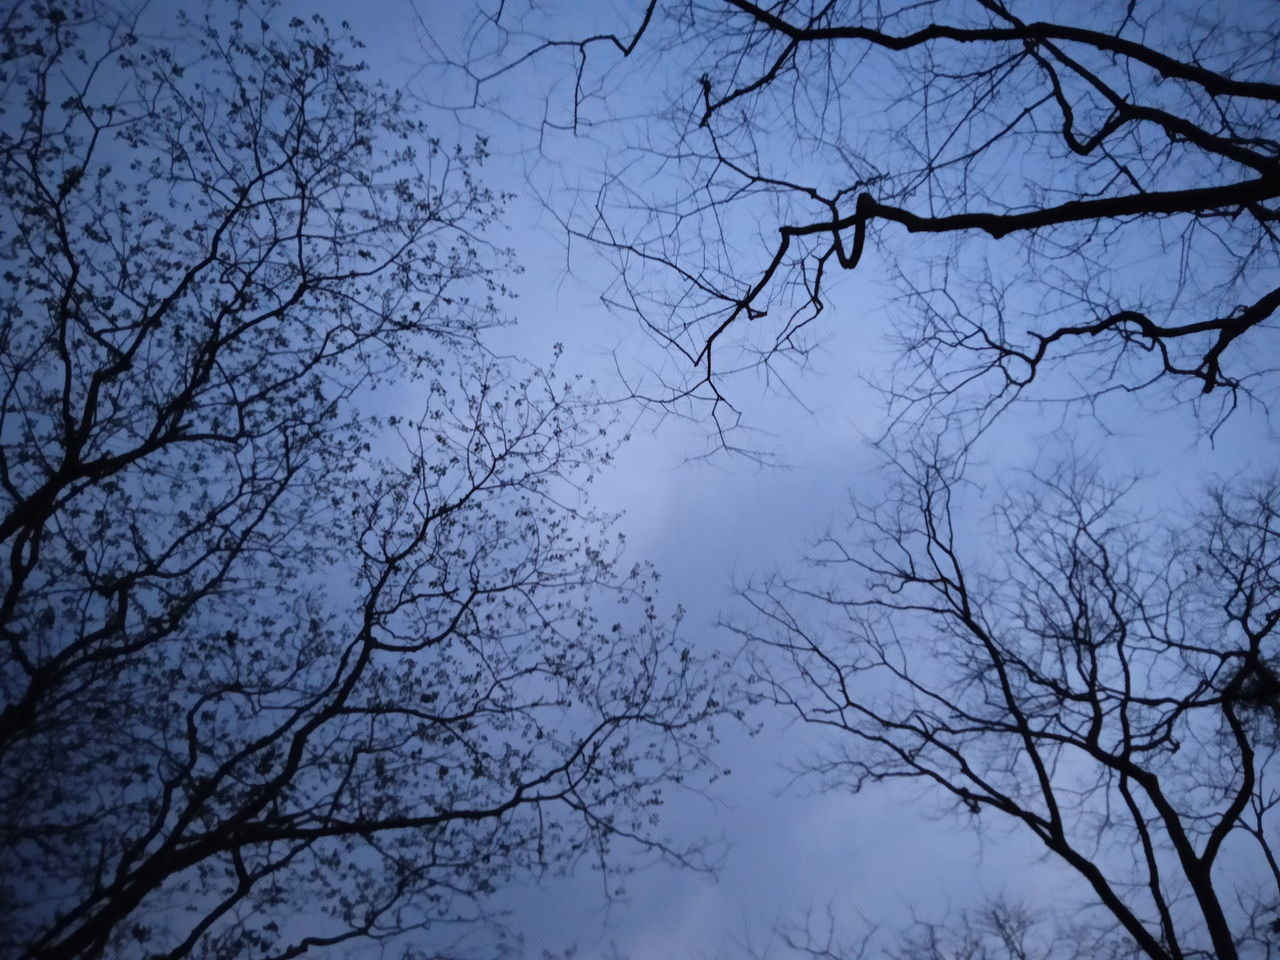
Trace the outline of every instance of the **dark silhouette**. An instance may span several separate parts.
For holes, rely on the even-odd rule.
[[[775,579],[745,594],[759,617],[735,627],[755,650],[762,697],[844,736],[812,770],[828,788],[860,789],[878,781],[917,781],[950,796],[958,816],[991,817],[1034,835],[1052,855],[1077,873],[1093,901],[1060,946],[1096,942],[1099,955],[1173,960],[1206,956],[1232,959],[1265,948],[1280,907],[1275,832],[1279,795],[1273,782],[1280,739],[1273,689],[1265,685],[1280,657],[1280,482],[1235,482],[1210,492],[1201,517],[1160,522],[1136,509],[1132,484],[1114,486],[1082,462],[1051,463],[990,501],[961,482],[954,463],[934,453],[901,457],[896,496],[860,512],[846,533],[821,544],[809,575]]]
[[[775,376],[806,357],[825,324],[857,324],[880,297],[873,282],[830,293],[838,276],[894,279],[902,295],[891,324],[903,361],[892,373],[877,372],[899,418],[961,412],[980,426],[1054,366],[1054,397],[1082,399],[1160,384],[1176,398],[1193,401],[1212,427],[1246,398],[1270,391],[1262,375],[1274,369],[1280,166],[1279,10],[1270,2],[1218,5],[1147,2],[1072,8],[1069,21],[1025,21],[1018,6],[1000,1],[882,3],[787,0],[652,3],[637,5],[626,31],[578,39],[538,36],[518,5],[502,4],[485,25],[494,53],[466,64],[482,101],[490,84],[531,57],[572,50],[578,68],[572,83],[556,89],[543,124],[606,140],[615,167],[572,197],[551,197],[570,231],[614,259],[617,279],[603,295],[612,307],[635,315],[675,363],[635,386],[644,398],[685,410],[707,404],[722,432],[734,425],[726,384],[738,373],[767,365]],[[669,75],[664,101],[641,124],[625,120],[654,103],[644,77]]]
[[[224,3],[200,23],[153,8],[145,25],[94,2],[11,4],[1,19],[3,114],[0,118],[0,343],[0,954],[6,957],[290,958],[363,938],[424,957],[486,917],[483,897],[508,879],[554,871],[584,855],[611,869],[618,842],[685,859],[652,831],[661,785],[700,766],[706,717],[718,710],[697,665],[655,612],[644,570],[618,570],[606,522],[581,505],[580,487],[608,457],[599,407],[558,373],[496,360],[482,348],[508,258],[483,237],[501,201],[477,179],[486,147],[448,148],[368,76],[348,31],[279,16],[282,10]]]

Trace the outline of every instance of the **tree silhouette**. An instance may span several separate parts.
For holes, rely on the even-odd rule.
[[[552,93],[543,126],[549,138],[560,127],[606,144],[606,170],[573,195],[550,197],[570,232],[612,257],[617,273],[605,301],[638,317],[670,361],[635,389],[646,398],[680,408],[708,406],[722,429],[734,423],[725,386],[740,371],[804,360],[826,324],[854,324],[878,297],[873,281],[840,296],[830,291],[840,274],[892,279],[903,297],[892,325],[903,363],[881,381],[900,417],[961,410],[982,423],[1056,366],[1044,395],[1079,399],[1162,384],[1176,398],[1193,400],[1212,425],[1265,386],[1275,348],[1277,199],[1280,194],[1280,83],[1275,75],[1280,29],[1273,3],[1207,6],[1158,1],[1034,10],[995,0],[874,3],[815,0],[652,2],[637,5],[622,29],[569,38],[518,5],[500,4],[477,33],[495,38],[466,64],[479,98],[529,59],[571,53],[570,85]],[[655,93],[647,79],[657,72],[672,79]]]
[[[928,783],[974,819],[991,817],[1029,833],[1081,878],[1092,903],[1099,943],[1121,932],[1135,954],[1159,960],[1204,956],[1232,958],[1268,941],[1280,898],[1274,842],[1279,795],[1272,780],[1278,747],[1273,676],[1280,609],[1280,485],[1238,483],[1212,490],[1202,514],[1180,524],[1140,515],[1130,507],[1132,485],[1111,485],[1082,462],[1047,464],[999,497],[984,527],[977,511],[983,499],[960,480],[956,464],[928,450],[900,459],[897,495],[860,513],[847,534],[823,542],[810,575],[775,579],[746,594],[758,616],[736,628],[756,649],[762,696],[837,734],[830,754],[811,768],[828,788],[857,790],[879,781]]]
[[[6,284],[0,299],[0,626],[0,952],[9,957],[292,957],[362,938],[397,943],[407,956],[433,954],[449,925],[485,918],[482,897],[509,878],[551,872],[585,855],[608,867],[618,841],[693,863],[653,831],[662,785],[696,770],[716,704],[700,667],[654,608],[646,571],[619,569],[607,521],[583,506],[582,487],[610,454],[599,407],[571,378],[492,357],[483,347],[508,257],[483,238],[503,199],[476,179],[486,148],[449,149],[369,75],[348,32],[229,2],[198,22],[153,11],[145,23],[102,3],[15,4],[3,16],[0,251]]]

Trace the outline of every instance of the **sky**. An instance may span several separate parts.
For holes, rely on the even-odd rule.
[[[708,960],[757,954],[784,957],[775,929],[831,911],[841,934],[852,941],[874,926],[889,930],[1005,895],[1045,904],[1082,889],[1074,874],[1046,859],[1031,840],[994,825],[981,832],[919,788],[883,785],[860,794],[819,789],[795,767],[824,746],[821,736],[774,711],[755,710],[748,717],[754,732],[726,722],[718,762],[727,772],[706,795],[672,789],[663,812],[663,828],[678,840],[710,839],[722,853],[713,875],[651,864],[625,879],[625,895],[609,896],[586,863],[574,876],[498,892],[494,902],[531,957],[576,947],[578,958]],[[894,354],[888,340],[900,315],[886,306],[892,292],[886,264],[872,262],[856,277],[834,282],[807,369],[790,371],[784,382],[744,376],[733,387],[756,459],[719,450],[706,417],[670,415],[626,401],[617,410],[630,435],[591,492],[597,507],[620,514],[630,561],[651,561],[662,577],[661,607],[686,609],[681,632],[695,650],[736,653],[738,640],[720,624],[747,616],[738,590],[775,572],[793,570],[822,534],[844,527],[850,496],[873,497],[885,479],[872,443],[886,423],[882,397],[868,385]],[[567,237],[557,219],[576,188],[591,189],[610,140],[539,139],[540,90],[562,78],[564,59],[532,62],[494,85],[493,101],[482,109],[468,109],[466,84],[433,62],[466,32],[475,0],[290,0],[289,9],[317,10],[333,21],[347,20],[366,47],[373,72],[415,99],[445,142],[483,134],[490,139],[489,183],[513,194],[492,238],[512,248],[522,272],[508,279],[517,297],[505,307],[516,324],[495,334],[491,347],[536,362],[548,362],[557,343],[565,345],[562,368],[592,377],[606,398],[627,393],[618,373],[642,377],[645,363],[662,362],[630,317],[606,308],[601,297],[616,291],[611,264]],[[993,482],[1041,457],[1074,446],[1120,474],[1141,472],[1150,509],[1182,509],[1212,479],[1266,466],[1273,457],[1275,434],[1263,411],[1245,406],[1210,440],[1181,406],[1158,410],[1140,399],[1118,398],[1095,420],[1055,405],[1014,407],[983,440],[973,457],[984,478]],[[592,31],[628,5],[579,1],[545,7],[545,22],[569,36]],[[644,86],[613,101],[619,117],[646,109],[657,86]]]
[[[1043,858],[1028,838],[995,827],[982,834],[917,790],[883,787],[858,795],[819,791],[793,773],[796,761],[821,746],[817,736],[776,714],[757,714],[758,734],[725,728],[721,763],[733,773],[715,784],[711,797],[672,794],[664,822],[674,836],[723,838],[726,846],[714,877],[652,866],[627,879],[625,897],[609,900],[594,873],[501,892],[495,900],[524,939],[527,957],[576,945],[579,957],[706,958],[783,953],[775,928],[832,910],[841,932],[851,940],[873,925],[886,930],[974,905],[984,896],[1021,896],[1035,906],[1081,890],[1074,874]],[[795,564],[819,535],[842,524],[850,492],[865,496],[881,482],[870,440],[883,426],[883,403],[861,378],[881,371],[893,351],[885,342],[896,315],[884,308],[888,278],[870,267],[835,289],[809,369],[791,374],[784,387],[748,380],[734,395],[770,464],[712,452],[706,419],[666,416],[624,404],[632,435],[593,492],[597,505],[626,513],[621,523],[633,558],[652,561],[663,576],[663,603],[687,608],[683,633],[699,649],[732,649],[736,640],[716,624],[742,613],[737,588]],[[601,158],[595,145],[558,139],[549,166],[537,152],[538,83],[565,65],[536,63],[506,79],[487,110],[436,111],[442,137],[479,131],[491,138],[490,182],[515,192],[499,232],[525,271],[511,282],[519,297],[509,308],[519,325],[501,335],[502,348],[538,361],[559,341],[566,345],[566,364],[597,378],[605,395],[618,388],[616,373],[645,349],[630,319],[601,306],[612,279],[609,265],[566,239],[556,217],[555,187],[589,185]],[[1147,501],[1181,508],[1211,479],[1267,463],[1275,436],[1263,413],[1243,408],[1210,443],[1181,406],[1162,411],[1119,399],[1096,422],[1051,406],[1014,408],[985,440],[978,457],[996,478],[1068,442],[1116,471],[1145,474]],[[342,2],[315,5],[336,19],[346,17],[370,48],[370,60],[390,78],[403,72],[408,93],[435,104],[466,102],[465,88],[430,66],[432,42],[448,45],[465,23],[470,5],[442,0]],[[545,22],[579,36],[613,13],[602,5],[566,3],[546,8]],[[550,213],[537,193],[551,194]]]

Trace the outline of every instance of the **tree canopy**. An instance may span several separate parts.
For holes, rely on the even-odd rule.
[[[975,832],[1004,829],[1033,839],[1076,885],[1079,903],[988,901],[877,936],[812,923],[773,941],[804,957],[1192,958],[1272,957],[1280,923],[1275,764],[1280,745],[1280,482],[1272,468],[1174,482],[1088,453],[1116,423],[1151,441],[1155,412],[1174,412],[1190,444],[1215,441],[1228,418],[1258,417],[1253,441],[1273,444],[1280,197],[1280,6],[1141,0],[1117,4],[1019,0],[656,0],[569,10],[507,0],[477,6],[469,28],[405,0],[431,48],[412,78],[372,68],[354,30],[273,1],[220,0],[201,15],[108,0],[31,0],[0,16],[0,750],[0,951],[9,958],[455,956],[490,920],[494,893],[590,864],[609,878],[646,858],[705,868],[705,847],[669,836],[660,813],[669,792],[719,775],[714,722],[754,706],[822,733],[798,771],[827,795],[905,784]],[[600,394],[707,420],[713,447],[768,457],[740,442],[741,397],[755,380],[791,385],[832,330],[869,328],[889,341],[890,357],[837,356],[841,379],[870,378],[880,403],[861,425],[884,469],[853,492],[852,513],[797,563],[750,580],[721,624],[744,652],[731,666],[663,609],[655,571],[626,557],[616,518],[593,509],[589,488],[613,466],[620,408]],[[494,229],[530,196],[564,230],[566,262],[652,349],[616,352],[616,381],[600,388],[565,369],[561,347],[542,365],[507,355],[508,282],[519,266]],[[1052,438],[1021,433],[1013,405],[1064,410]]]
[[[826,325],[860,323],[875,284],[836,284],[842,273],[892,279],[900,297],[893,324],[901,361],[892,373],[873,371],[899,413],[913,419],[957,408],[983,422],[1055,367],[1049,391],[1079,399],[1160,385],[1158,399],[1192,399],[1211,425],[1246,398],[1269,397],[1277,306],[1275,202],[1280,193],[1276,7],[1266,2],[1216,7],[1165,2],[1024,5],[987,0],[880,3],[813,0],[691,2],[650,0],[591,36],[560,33],[534,9],[503,3],[477,31],[495,39],[466,64],[480,102],[529,59],[567,52],[574,58],[564,87],[551,90],[542,124],[546,140],[562,129],[607,144],[601,174],[549,197],[571,233],[611,258],[616,274],[605,301],[637,317],[670,360],[647,378],[633,369],[637,394],[680,409],[708,407],[728,427],[735,375],[763,364],[780,374],[788,361],[803,361]]]
[[[370,74],[348,29],[228,2],[201,18],[124,12],[105,4],[29,3],[3,14],[0,249],[6,284],[0,299],[0,630],[0,952],[9,957],[293,957],[365,939],[431,957],[487,913],[484,897],[509,880],[555,872],[585,856],[612,870],[618,843],[695,864],[697,850],[667,842],[655,826],[662,787],[700,768],[716,702],[708,675],[655,605],[649,572],[621,567],[608,519],[591,511],[583,490],[611,454],[606,417],[586,383],[489,353],[483,338],[498,322],[508,255],[485,237],[504,200],[480,180],[486,145],[448,146]]]

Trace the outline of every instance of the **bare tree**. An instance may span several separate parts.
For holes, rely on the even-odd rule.
[[[1047,465],[1001,497],[986,525],[952,463],[930,453],[901,459],[899,495],[861,514],[847,536],[825,540],[810,579],[779,579],[747,593],[758,619],[737,628],[757,649],[762,696],[833,732],[831,753],[810,771],[830,788],[858,790],[875,782],[916,781],[950,798],[958,814],[1027,831],[1080,877],[1100,935],[1121,932],[1136,952],[1151,958],[1239,957],[1247,944],[1266,944],[1280,905],[1280,878],[1274,842],[1277,826],[1276,625],[1280,618],[1280,483],[1237,484],[1212,491],[1201,515],[1164,527],[1129,509],[1132,485],[1113,486],[1079,463]]]
[[[476,180],[485,145],[450,150],[368,75],[352,37],[319,21],[276,23],[281,10],[228,2],[197,23],[154,9],[147,18],[91,1],[12,5],[3,16],[0,251],[6,284],[0,298],[0,629],[0,953],[7,957],[293,957],[367,937],[415,956],[435,955],[450,926],[485,917],[484,896],[512,877],[541,875],[588,855],[609,868],[617,842],[694,863],[654,831],[662,785],[697,770],[716,703],[701,669],[654,607],[646,572],[620,569],[606,520],[585,507],[581,488],[610,456],[601,410],[571,378],[492,358],[482,347],[507,257],[482,237],[503,200]]]
[[[1047,911],[1036,911],[1002,898],[996,898],[939,921],[914,920],[905,930],[884,932],[866,921],[860,938],[852,943],[841,939],[838,932],[843,923],[830,907],[820,920],[810,915],[795,923],[773,931],[769,945],[760,950],[747,945],[743,952],[754,960],[868,960],[876,956],[891,960],[1084,960],[1088,958],[1116,959],[1135,956],[1133,949],[1061,923],[1062,918]]]
[[[1024,7],[1000,0],[704,2],[637,3],[628,23],[582,38],[565,37],[513,4],[499,4],[475,35],[494,39],[466,64],[480,98],[532,58],[571,54],[570,84],[549,99],[543,140],[565,127],[608,144],[607,169],[575,195],[550,197],[571,232],[612,256],[618,273],[605,301],[637,316],[671,360],[636,391],[661,402],[707,401],[722,427],[730,424],[723,385],[735,371],[807,356],[823,308],[834,304],[839,324],[855,323],[877,298],[868,283],[832,300],[832,281],[845,270],[893,278],[905,299],[892,327],[905,361],[885,385],[899,414],[915,417],[958,400],[982,422],[1057,364],[1052,396],[1084,398],[1161,383],[1176,396],[1195,400],[1212,423],[1231,411],[1242,396],[1270,395],[1258,377],[1274,369],[1274,315],[1278,306],[1276,200],[1280,193],[1280,19],[1274,3],[1204,4],[1164,0]],[[671,82],[654,93],[651,77],[660,73]]]
[[[1100,937],[1066,923],[1048,911],[1035,911],[1003,899],[994,899],[979,907],[963,910],[956,919],[942,922],[916,921],[897,944],[885,951],[890,960],[1063,960],[1092,957],[1101,960],[1116,960],[1137,955],[1133,947],[1114,938]]]

